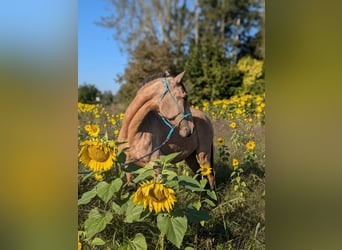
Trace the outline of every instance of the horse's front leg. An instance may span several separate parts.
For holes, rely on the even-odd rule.
[[[208,175],[207,176],[208,181],[210,186],[210,189],[214,189],[215,182],[213,166],[212,167],[212,162],[211,155],[208,154],[203,152],[199,152],[197,156],[198,156],[198,160],[201,166],[202,165],[206,165],[206,164],[210,166],[212,170],[212,172]]]

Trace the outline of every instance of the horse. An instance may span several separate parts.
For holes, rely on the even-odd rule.
[[[174,159],[173,164],[184,160],[194,173],[204,164],[208,164],[213,170],[213,127],[211,122],[207,116],[202,112],[191,107],[187,100],[187,93],[182,81],[185,71],[174,77],[165,72],[160,74],[154,75],[143,81],[134,98],[125,111],[121,129],[118,136],[119,145],[118,150],[127,149],[125,166],[133,162],[138,166],[143,167],[153,159],[157,159],[161,155],[167,155],[173,153],[180,152]],[[207,177],[211,189],[214,189],[214,175],[212,171]],[[126,172],[126,176],[127,182],[131,182],[133,177],[131,173]],[[156,179],[160,172],[160,168],[155,168],[154,173]]]

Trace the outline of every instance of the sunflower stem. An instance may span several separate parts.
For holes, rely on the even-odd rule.
[[[160,250],[164,250],[164,246],[165,234],[162,232],[161,231],[159,238],[159,245],[160,249],[159,247]]]

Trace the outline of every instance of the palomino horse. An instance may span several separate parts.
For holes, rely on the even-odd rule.
[[[124,143],[119,145],[119,151],[127,147],[126,156],[126,164],[133,162],[142,167],[146,165],[152,159],[159,158],[160,155],[166,155],[171,153],[180,152],[180,154],[174,159],[174,163],[185,160],[188,166],[195,172],[200,168],[200,164],[207,164],[212,167],[213,157],[213,128],[211,122],[201,111],[191,108],[187,100],[187,94],[184,86],[181,81],[185,72],[183,72],[175,77],[171,77],[166,73],[153,76],[143,82],[135,97],[128,107],[125,113],[121,129],[117,140]],[[214,189],[214,174],[209,174],[208,181],[211,189]],[[127,172],[126,176],[129,183],[132,179],[132,175]],[[155,178],[159,173],[160,169],[155,170]]]

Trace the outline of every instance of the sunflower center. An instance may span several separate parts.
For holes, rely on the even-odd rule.
[[[154,201],[158,201],[158,202],[162,201],[167,200],[167,198],[164,193],[164,191],[163,193],[160,189],[159,191],[154,190],[150,190],[149,193],[149,197]]]
[[[90,158],[99,162],[103,162],[107,160],[109,156],[109,152],[104,152],[103,149],[97,146],[92,146],[88,147],[88,153]]]

